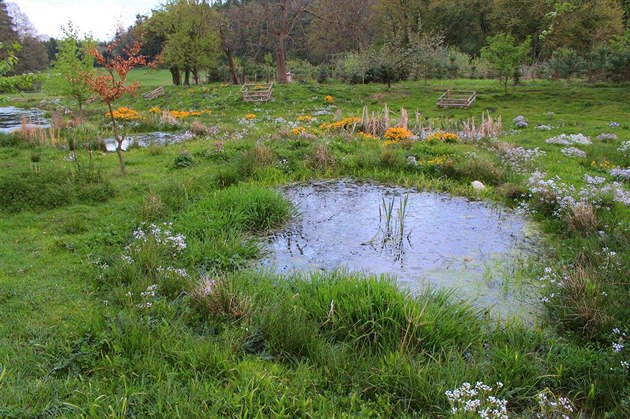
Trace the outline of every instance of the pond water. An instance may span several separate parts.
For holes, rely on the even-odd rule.
[[[44,113],[42,110],[35,108],[27,109],[12,107],[0,107],[0,133],[6,134],[21,128],[22,118],[26,118],[28,125],[34,127],[47,128],[50,126],[48,120],[43,117]]]
[[[503,317],[516,315],[521,318],[532,319],[538,305],[531,287],[519,280],[513,281],[513,274],[518,265],[516,259],[535,244],[535,238],[529,235],[526,220],[512,211],[486,202],[470,201],[465,198],[368,183],[357,183],[350,181],[336,181],[286,187],[283,192],[297,207],[299,215],[283,230],[270,237],[268,245],[269,254],[262,264],[282,274],[293,271],[326,270],[341,268],[373,274],[387,274],[395,277],[400,286],[416,292],[430,285],[455,289],[455,297],[469,300],[477,307],[489,310],[492,314]]]
[[[161,146],[182,142],[194,138],[194,134],[190,132],[179,133],[163,132],[158,131],[149,133],[133,134],[129,135],[127,139],[124,140],[122,146],[123,150],[127,150],[131,145],[139,147],[147,147],[154,144]],[[103,140],[105,143],[107,151],[112,152],[116,150],[117,142],[112,138],[108,138]]]

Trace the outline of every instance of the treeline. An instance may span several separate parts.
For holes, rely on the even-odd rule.
[[[250,0],[206,1],[180,0],[168,2],[148,16],[138,16],[136,24],[117,36],[120,46],[139,39],[146,55],[160,59],[163,66],[170,69],[175,84],[199,83],[202,79],[239,82],[247,80],[266,80],[274,78],[280,82],[286,82],[289,71],[294,79],[323,81],[331,77],[354,83],[369,82],[389,83],[406,78],[495,77],[496,70],[479,54],[492,36],[504,33],[510,34],[518,44],[531,39],[524,74],[516,73],[515,77],[588,77],[591,81],[599,79],[622,81],[630,78],[627,28],[630,9],[630,0],[580,0],[572,1],[529,0]]]
[[[249,80],[275,80],[286,83],[289,72],[294,79],[323,81],[333,78],[352,83],[379,82],[388,83],[407,78],[420,79],[466,77],[474,78],[504,76],[482,52],[489,40],[498,35],[509,34],[516,46],[527,42],[527,54],[512,75],[517,80],[521,77],[575,78],[586,77],[590,80],[626,81],[630,79],[630,34],[628,27],[630,0],[245,0],[205,1],[201,0],[168,0],[147,16],[137,16],[134,26],[117,31],[114,54],[137,40],[141,45],[143,54],[171,71],[173,84],[196,84],[208,81],[228,81],[239,83]],[[12,20],[4,1],[0,0],[0,41],[6,46],[16,42],[23,44],[37,41],[37,46],[22,47],[16,54],[17,63],[11,70],[14,74],[45,69],[49,61],[55,63],[59,40],[38,41],[28,30],[19,35],[19,24]]]

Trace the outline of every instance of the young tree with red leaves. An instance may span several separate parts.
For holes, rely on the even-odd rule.
[[[126,81],[128,73],[136,66],[143,66],[147,64],[147,58],[139,54],[141,48],[139,43],[135,42],[130,46],[123,48],[121,52],[114,56],[113,52],[116,45],[112,44],[108,45],[106,55],[101,54],[97,49],[90,49],[89,54],[95,57],[99,65],[103,66],[105,72],[89,73],[85,73],[86,82],[90,86],[91,90],[97,94],[102,102],[106,104],[112,121],[115,139],[117,143],[116,149],[120,164],[121,172],[124,175],[126,171],[123,155],[122,145],[125,138],[125,132],[120,130],[115,115],[112,103],[127,93],[134,95],[139,85],[138,81],[127,85]]]

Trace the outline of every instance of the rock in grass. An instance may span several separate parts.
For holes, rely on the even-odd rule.
[[[482,182],[478,181],[475,181],[471,182],[471,185],[474,190],[479,191],[483,190],[486,188],[485,186]]]

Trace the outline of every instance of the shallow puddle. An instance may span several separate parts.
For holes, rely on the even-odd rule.
[[[161,132],[157,132],[136,134],[129,135],[128,139],[124,140],[122,146],[122,150],[127,150],[130,146],[145,147],[152,145],[157,145],[162,146],[179,143],[194,138],[193,134],[189,132],[179,133]],[[113,138],[103,139],[105,143],[107,151],[112,152],[116,150],[117,144]]]
[[[21,128],[23,117],[30,127],[43,128],[47,128],[50,126],[48,120],[43,117],[44,113],[42,110],[35,108],[27,109],[12,107],[0,107],[0,133],[6,134]]]
[[[387,274],[396,278],[399,285],[415,292],[431,285],[456,289],[455,296],[470,300],[478,307],[490,310],[494,315],[503,317],[515,315],[530,320],[537,306],[532,295],[532,288],[513,278],[517,255],[523,255],[533,244],[533,238],[528,236],[525,219],[512,211],[496,205],[443,194],[419,192],[410,189],[349,181],[321,182],[287,187],[283,191],[298,209],[299,216],[282,231],[269,238],[269,254],[263,264],[281,273],[342,268],[374,274]]]

